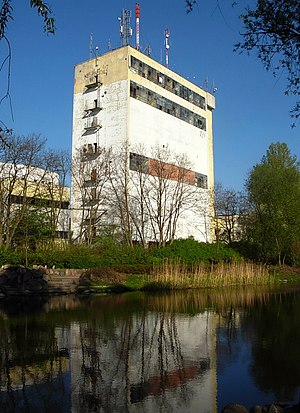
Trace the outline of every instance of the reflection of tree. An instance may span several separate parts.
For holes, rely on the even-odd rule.
[[[300,295],[291,293],[283,295],[274,295],[267,305],[256,306],[250,309],[245,323],[254,329],[256,337],[253,343],[252,351],[253,355],[253,362],[251,370],[252,374],[256,381],[263,390],[274,392],[279,400],[286,400],[294,398],[300,385],[300,354],[299,350],[300,336],[299,324],[300,302]]]
[[[239,351],[237,347],[238,343],[237,337],[238,333],[239,321],[239,317],[240,313],[239,309],[231,305],[226,311],[224,310],[219,313],[219,324],[217,330],[218,341],[217,344],[218,364],[218,368],[222,371],[224,365],[230,360],[232,361],[237,359]]]
[[[210,357],[202,357],[205,352],[196,359],[186,359],[182,351],[180,339],[178,332],[178,319],[176,314],[140,311],[139,313],[130,313],[125,315],[123,319],[112,318],[111,323],[104,328],[104,324],[94,319],[85,324],[81,324],[79,336],[82,354],[77,357],[81,362],[81,374],[77,382],[77,387],[74,391],[72,403],[76,411],[83,413],[93,411],[118,411],[127,412],[133,404],[138,403],[144,404],[149,396],[154,396],[152,403],[156,403],[154,411],[171,411],[175,404],[182,405],[188,405],[191,394],[186,383],[210,369]]]
[[[2,323],[0,339],[0,384],[1,388],[0,395],[0,411],[11,412],[28,412],[33,413],[43,411],[47,412],[51,409],[56,409],[57,411],[64,412],[67,404],[64,388],[63,375],[68,366],[68,353],[66,349],[59,350],[54,333],[54,326],[37,324],[34,320],[25,318],[20,321],[16,321],[12,323]]]

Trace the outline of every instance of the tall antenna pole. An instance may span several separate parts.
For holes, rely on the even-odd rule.
[[[136,17],[136,49],[139,50],[140,50],[140,7],[139,3],[136,3],[135,13]]]
[[[170,34],[168,29],[166,27],[165,32],[165,45],[166,61],[166,66],[168,69],[169,65],[169,47],[170,49],[169,42],[169,36]]]
[[[118,19],[120,23],[120,36],[122,40],[122,45],[124,46],[129,44],[129,39],[132,35],[132,29],[130,26],[130,22],[131,12],[128,10],[123,9],[122,11],[122,15]]]
[[[90,61],[93,57],[93,33],[91,33],[90,36],[90,45],[89,49],[90,57]]]

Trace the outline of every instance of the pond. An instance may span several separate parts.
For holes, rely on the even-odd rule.
[[[300,373],[300,287],[287,287],[275,290],[249,288],[241,289],[203,290],[156,294],[134,293],[86,297],[66,296],[47,298],[0,300],[0,412],[64,412],[68,413],[103,412],[164,412],[207,413],[220,412],[227,403],[240,403],[248,407],[279,401],[294,404],[299,403]]]

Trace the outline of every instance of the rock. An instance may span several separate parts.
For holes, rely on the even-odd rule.
[[[268,413],[283,413],[284,411],[284,410],[281,406],[273,404],[271,404],[268,409],[267,412]]]
[[[256,405],[257,406],[253,406],[250,410],[250,413],[263,413],[263,409],[262,406]]]
[[[43,286],[39,281],[35,280],[31,279],[33,280],[30,280],[30,281],[26,283],[26,289],[30,291],[39,291],[43,289]]]
[[[27,270],[23,276],[23,282],[25,283],[29,281],[32,277],[32,272]]]
[[[243,405],[237,404],[228,404],[222,409],[222,413],[249,413],[249,412]]]

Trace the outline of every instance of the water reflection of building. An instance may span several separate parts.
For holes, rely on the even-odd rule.
[[[112,411],[116,412],[133,411],[159,411],[163,406],[169,411],[175,412],[183,409],[187,412],[216,412],[216,381],[214,316],[209,313],[199,314],[192,317],[150,312],[145,314],[134,315],[122,321],[116,319],[113,329],[106,330],[98,323],[73,324],[71,328],[71,358],[70,363],[72,387],[72,408],[74,412],[88,412],[97,407],[99,411]]]
[[[17,326],[11,325],[6,329],[1,329],[1,357],[0,380],[1,384],[0,411],[21,412],[24,405],[33,411],[43,411],[47,408],[67,413],[110,412],[184,411],[193,413],[216,412],[216,358],[215,315],[209,312],[199,313],[193,316],[177,313],[149,311],[126,312],[124,307],[124,314],[113,315],[103,307],[103,300],[99,300],[101,305],[96,312],[80,321],[60,324],[42,321],[30,324],[26,322]]]

